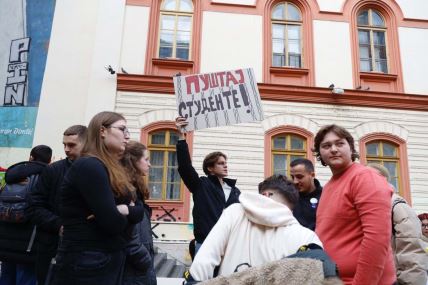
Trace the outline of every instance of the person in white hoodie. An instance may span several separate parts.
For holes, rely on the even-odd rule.
[[[218,275],[228,276],[237,271],[243,266],[245,268],[259,266],[271,261],[279,260],[298,251],[301,246],[313,243],[322,247],[322,243],[314,232],[300,225],[292,213],[292,208],[298,199],[298,191],[292,182],[282,175],[273,175],[259,184],[259,193],[242,192],[239,198],[240,203],[234,204],[225,209],[220,218],[205,240],[189,270],[193,280],[202,281],[213,278],[214,269],[219,266]]]

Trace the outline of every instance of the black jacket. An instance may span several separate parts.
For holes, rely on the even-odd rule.
[[[316,221],[316,213],[321,194],[322,194],[322,187],[317,179],[314,179],[316,189],[312,192],[308,194],[299,193],[299,200],[294,209],[293,208],[293,213],[294,217],[298,220],[301,225],[314,231],[315,231]],[[311,203],[311,199],[316,199],[316,203]]]
[[[86,250],[105,251],[113,251],[125,249],[127,241],[124,234],[128,224],[134,224],[140,222],[144,215],[144,207],[128,207],[129,211],[128,216],[124,216],[117,210],[115,198],[110,183],[109,175],[107,169],[100,159],[93,157],[81,157],[73,163],[65,176],[61,187],[60,200],[60,216],[64,226],[63,238],[60,248],[64,250],[69,250],[82,251]],[[88,219],[90,215],[94,215],[94,219]]]
[[[229,197],[226,202],[223,189],[217,177],[210,175],[207,177],[204,176],[200,177],[192,165],[188,148],[188,146],[185,140],[179,140],[176,146],[178,166],[178,171],[183,181],[193,196],[194,205],[193,210],[194,235],[197,242],[202,243],[218,220],[225,208],[234,203],[239,203],[240,190],[235,185],[237,180],[224,178],[223,181],[229,185],[232,189]]]
[[[63,181],[65,175],[71,165],[71,161],[67,159],[64,159],[48,165],[41,175],[35,188],[31,193],[29,202],[30,202],[29,212],[31,213],[31,219],[32,223],[38,226],[38,233],[41,237],[40,242],[57,244],[59,236],[59,230],[62,224],[59,215],[59,209],[60,187]]]
[[[17,263],[33,263],[35,260],[35,253],[33,247],[30,252],[25,251],[29,248],[29,242],[34,229],[34,227],[30,222],[14,224],[12,223],[0,222],[0,261],[7,261]],[[12,184],[25,180],[28,176],[36,174],[41,174],[47,164],[39,162],[30,161],[28,162],[23,162],[13,165],[7,170],[5,178],[6,183]]]

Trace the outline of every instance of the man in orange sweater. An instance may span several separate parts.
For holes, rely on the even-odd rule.
[[[391,235],[391,208],[390,201],[393,190],[382,177],[373,170],[353,161],[359,156],[355,149],[353,138],[347,130],[337,125],[328,125],[320,129],[315,138],[314,151],[317,158],[325,166],[329,166],[333,175],[329,182],[324,186],[317,213],[316,226],[316,232],[321,240],[328,255],[337,263],[341,279],[347,285],[391,285],[396,281],[396,277],[390,241]]]

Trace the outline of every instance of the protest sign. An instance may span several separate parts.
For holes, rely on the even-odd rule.
[[[201,129],[263,120],[264,117],[259,93],[253,70],[250,68],[236,70],[174,77],[174,85],[177,103],[178,113],[181,116],[187,118],[188,124],[184,129],[185,132]]]

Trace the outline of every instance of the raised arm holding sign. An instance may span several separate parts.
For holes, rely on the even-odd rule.
[[[239,189],[235,186],[237,180],[225,178],[228,176],[227,157],[223,152],[213,152],[207,155],[203,162],[203,170],[207,176],[199,176],[192,164],[187,143],[184,138],[183,130],[188,124],[187,119],[183,117],[177,117],[176,122],[177,128],[181,134],[176,146],[178,166],[178,171],[182,179],[186,186],[193,195],[194,206],[192,212],[194,224],[194,234],[196,242],[196,253],[199,248],[219,218],[224,209],[230,205],[239,202],[238,199],[240,193]]]

